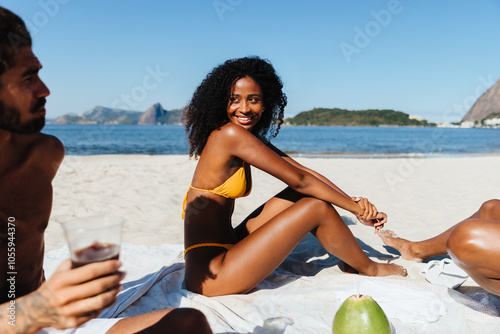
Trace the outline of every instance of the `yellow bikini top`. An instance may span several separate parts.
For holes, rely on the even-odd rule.
[[[250,194],[252,186],[251,179],[247,192],[247,185],[245,169],[245,164],[241,167],[222,184],[212,190],[202,189],[194,187],[190,185],[184,199],[183,204],[182,218],[184,218],[185,211],[188,194],[190,189],[208,192],[214,194],[227,198],[235,199],[237,198],[244,197]]]

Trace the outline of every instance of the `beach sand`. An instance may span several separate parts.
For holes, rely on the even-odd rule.
[[[382,211],[388,214],[387,228],[395,231],[399,236],[414,240],[421,240],[437,234],[472,214],[486,200],[500,197],[500,156],[476,156],[472,157],[403,158],[295,158],[298,162],[323,174],[350,195],[366,197]],[[153,156],[141,155],[103,155],[99,156],[67,156],[54,180],[54,198],[52,214],[46,234],[46,252],[65,246],[65,240],[59,223],[79,217],[91,215],[118,215],[126,218],[123,240],[138,245],[183,244],[183,223],[181,217],[182,202],[197,162],[186,155]],[[259,205],[285,187],[284,183],[252,167],[253,190],[250,196],[237,200],[234,216],[234,224],[238,223]],[[338,210],[366,252],[377,261],[383,262],[389,259],[408,268],[413,263],[399,258],[394,250],[385,247],[379,237],[373,233],[373,229],[360,224],[349,212]],[[465,291],[476,286],[470,278],[461,289]],[[331,270],[340,272],[337,266]]]

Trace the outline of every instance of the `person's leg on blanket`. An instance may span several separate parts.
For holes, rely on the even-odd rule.
[[[194,249],[186,254],[186,275],[185,282],[189,290],[208,296],[242,293],[248,292],[275,270],[285,259],[304,236],[314,230],[317,238],[328,252],[344,261],[364,275],[372,276],[405,275],[407,271],[400,266],[393,264],[378,263],[371,260],[362,250],[350,230],[334,208],[328,203],[311,197],[297,196],[297,192],[288,188],[268,201],[251,216],[246,223],[246,228],[248,235],[228,250],[218,247],[206,247]]]
[[[205,316],[199,310],[188,308],[178,308],[176,309],[162,310],[122,319],[113,326],[106,334],[140,333],[142,334],[163,333],[190,334],[208,334],[212,332]]]
[[[477,283],[486,290],[492,293],[500,296],[500,265],[498,259],[500,259],[500,220],[468,219],[457,225],[447,242],[447,247],[448,253],[457,265],[467,272],[471,277]]]
[[[476,282],[486,290],[500,296],[500,267],[497,261],[491,260],[500,258],[500,200],[495,199],[484,202],[478,211],[468,218],[452,227],[441,234],[432,238],[417,242],[410,241],[399,237],[390,230],[382,230],[378,233],[385,244],[398,250],[404,259],[420,262],[429,257],[440,255],[449,254],[457,265],[467,272]]]

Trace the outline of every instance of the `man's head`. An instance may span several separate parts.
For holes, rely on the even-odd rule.
[[[14,57],[21,47],[25,46],[32,47],[32,42],[31,37],[22,19],[13,13],[2,7],[0,7],[0,75],[4,73],[9,68],[14,65],[13,62],[15,61]]]
[[[39,77],[38,73],[41,68],[41,64],[33,53],[31,47],[31,38],[24,23],[18,16],[0,6],[0,129],[23,133],[32,133],[40,131],[45,123],[45,97],[51,93]]]

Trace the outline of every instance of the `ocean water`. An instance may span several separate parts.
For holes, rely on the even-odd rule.
[[[277,137],[270,141],[277,147],[293,156],[324,157],[380,157],[421,156],[426,157],[451,155],[500,154],[500,129],[476,128],[467,129],[455,128],[413,128],[391,127],[308,127],[289,126],[282,127]],[[166,154],[188,154],[188,141],[183,127],[171,125],[162,126],[114,125],[54,125],[48,124],[42,132],[56,136],[63,142],[68,155],[133,154],[161,155]]]

